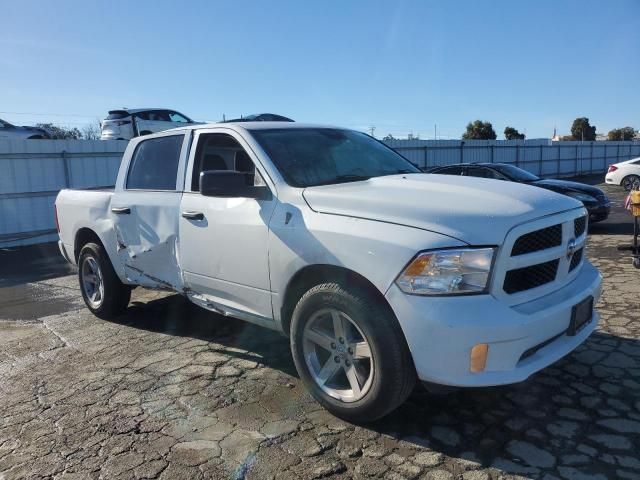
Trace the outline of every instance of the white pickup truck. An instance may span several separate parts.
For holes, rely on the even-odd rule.
[[[598,314],[593,310],[601,291],[601,275],[586,259],[587,218],[582,203],[565,196],[531,186],[494,180],[425,174],[397,153],[366,134],[344,129],[295,123],[247,122],[190,126],[134,139],[127,145],[114,190],[62,190],[56,200],[60,250],[66,259],[77,265],[82,295],[88,308],[101,319],[123,314],[134,286],[176,291],[203,308],[283,332],[290,340],[292,355],[300,376],[317,400],[334,414],[355,421],[369,421],[387,414],[405,400],[417,381],[450,386],[486,386],[519,382],[571,352],[597,327]]]

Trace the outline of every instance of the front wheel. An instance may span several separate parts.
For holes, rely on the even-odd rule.
[[[636,175],[629,175],[625,177],[624,177],[621,183],[621,184],[626,191],[631,191],[632,189],[640,187],[640,177]]]
[[[117,276],[109,259],[103,247],[95,243],[88,243],[81,250],[78,260],[78,278],[83,299],[86,305],[93,314],[102,319],[109,319],[117,316],[124,312],[130,300],[131,288],[123,284]]]
[[[415,369],[404,336],[395,317],[385,304],[364,289],[346,288],[336,283],[326,283],[314,287],[304,294],[294,309],[291,330],[291,347],[294,360],[299,375],[316,400],[336,416],[355,422],[368,422],[378,419],[398,407],[410,394],[415,384]]]

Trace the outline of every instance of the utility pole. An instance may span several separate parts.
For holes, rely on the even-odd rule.
[[[375,138],[375,134],[374,134],[376,127],[372,125],[371,127],[370,125],[369,132],[370,130],[370,135]]]
[[[434,140],[437,140],[437,124],[434,124]]]

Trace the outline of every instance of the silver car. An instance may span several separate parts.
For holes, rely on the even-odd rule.
[[[135,137],[179,127],[190,125],[197,123],[186,116],[174,110],[153,108],[141,109],[123,109],[109,111],[107,117],[101,124],[101,140],[128,140]]]
[[[0,119],[0,139],[47,139],[51,138],[50,134],[45,130],[41,128],[26,126],[16,126],[4,120]]]

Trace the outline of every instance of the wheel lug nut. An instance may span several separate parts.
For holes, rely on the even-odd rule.
[[[348,368],[351,364],[352,363],[348,360],[347,361],[346,359],[345,364]]]
[[[339,356],[335,356],[334,359],[336,363],[340,363],[340,358]]]
[[[331,347],[332,349],[336,349],[336,345],[335,343],[331,343]]]
[[[344,338],[340,337],[339,340],[340,343],[343,344],[344,344]]]
[[[352,355],[353,353],[353,351],[351,347],[348,348],[348,353]]]

